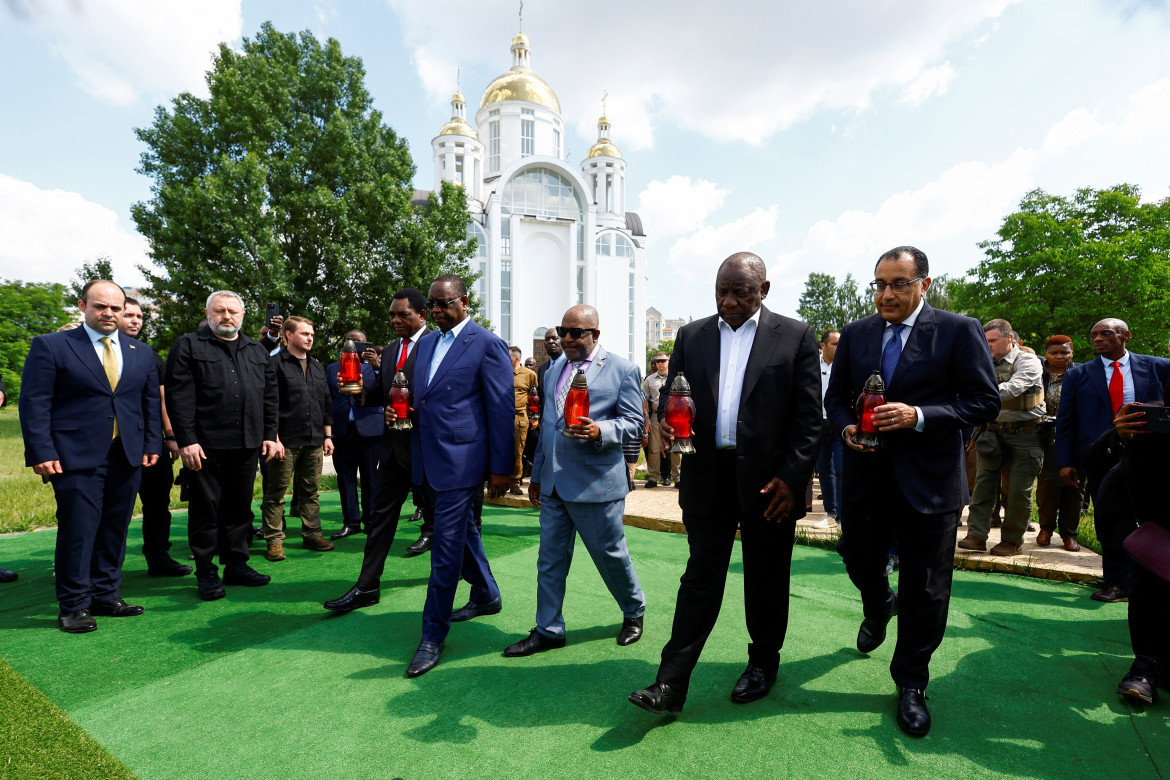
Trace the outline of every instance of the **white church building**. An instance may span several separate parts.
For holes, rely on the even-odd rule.
[[[480,314],[490,321],[496,333],[527,356],[544,357],[543,336],[546,328],[560,324],[564,311],[580,302],[597,307],[603,347],[642,366],[645,349],[645,236],[639,216],[626,210],[626,162],[609,137],[610,124],[604,115],[598,120],[598,139],[577,168],[568,163],[565,146],[565,124],[557,97],[551,86],[531,71],[529,38],[521,32],[511,40],[512,68],[486,86],[472,125],[467,122],[465,97],[458,92],[452,97],[452,117],[432,141],[436,192],[442,179],[464,186],[472,219],[471,232],[478,240],[478,255],[471,266],[481,274],[476,291],[481,304]]]

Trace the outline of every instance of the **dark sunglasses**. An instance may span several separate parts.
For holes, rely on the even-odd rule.
[[[651,361],[652,364],[667,363],[668,363],[668,359],[655,359]]]
[[[448,308],[453,305],[457,301],[461,299],[458,297],[446,300],[433,299],[429,299],[427,303],[429,309],[439,308],[443,309]]]
[[[598,329],[589,328],[569,327],[557,326],[555,329],[559,337],[563,339],[568,336],[575,340],[580,339],[586,333],[594,333]]]

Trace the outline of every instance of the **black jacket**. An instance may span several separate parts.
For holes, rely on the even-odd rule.
[[[395,368],[402,345],[402,339],[396,339],[385,347],[383,352],[384,358],[375,383],[372,387],[366,387],[362,399],[363,406],[374,406],[385,407],[390,405],[390,394],[394,377],[397,372]],[[383,462],[392,457],[404,468],[409,470],[412,464],[411,447],[411,435],[409,431],[400,431],[385,427],[381,444],[380,458]],[[411,392],[411,407],[414,403],[413,393],[415,384],[413,380],[416,353],[418,342],[409,352],[403,370]]]
[[[324,427],[333,425],[330,394],[326,381],[325,369],[316,358],[308,356],[306,370],[302,371],[299,360],[285,349],[268,358],[275,373],[279,397],[278,430],[281,443],[287,448],[320,447],[324,441]]]
[[[219,449],[258,448],[263,441],[275,441],[277,437],[278,394],[275,374],[267,353],[257,341],[241,334],[235,359],[231,356],[228,343],[213,335],[209,326],[200,331],[182,336],[175,342],[168,356],[165,380],[165,403],[177,443],[181,447],[197,443],[206,448]]]

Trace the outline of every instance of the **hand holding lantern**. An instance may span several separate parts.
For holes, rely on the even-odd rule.
[[[691,388],[683,374],[678,373],[672,383],[664,414],[665,421],[673,430],[673,441],[670,453],[690,454],[697,452],[691,440],[691,426],[696,414],[696,408],[691,396]]]
[[[363,386],[360,359],[354,341],[350,339],[346,339],[343,345],[339,362],[338,376],[340,392],[353,395],[362,393]]]
[[[881,445],[881,438],[877,427],[874,410],[886,403],[884,396],[885,387],[879,370],[874,370],[865,382],[863,389],[856,402],[855,410],[858,422],[857,431],[853,437],[853,443],[865,448],[875,449]]]
[[[534,422],[539,421],[540,417],[540,396],[536,385],[535,384],[530,387],[527,402],[527,413],[530,420]]]
[[[394,377],[389,397],[390,405],[393,409],[396,419],[387,424],[390,429],[399,431],[410,430],[414,427],[409,417],[410,405],[410,392],[407,380],[403,371],[398,371]]]
[[[566,427],[561,434],[568,438],[576,438],[569,432],[568,427],[580,423],[579,418],[588,418],[589,412],[589,397],[585,374],[584,370],[578,370],[571,380],[571,385],[564,402],[564,419]]]

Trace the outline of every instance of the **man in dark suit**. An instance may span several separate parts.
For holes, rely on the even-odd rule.
[[[97,629],[93,615],[120,617],[142,615],[143,607],[127,604],[120,596],[121,570],[125,555],[126,537],[143,468],[155,465],[162,450],[159,384],[150,346],[118,332],[126,293],[111,281],[97,280],[85,284],[78,305],[85,318],[81,327],[34,338],[23,370],[20,415],[27,465],[52,483],[57,503],[58,528],[54,566],[59,613],[58,626],[64,632],[83,633]]]
[[[1101,512],[1097,506],[1097,496],[1102,478],[1115,462],[1092,462],[1087,456],[1094,441],[1111,428],[1115,412],[1125,403],[1161,401],[1163,383],[1170,378],[1170,359],[1131,353],[1124,346],[1131,336],[1127,323],[1115,318],[1107,318],[1095,324],[1090,333],[1090,340],[1099,359],[1072,367],[1065,374],[1056,425],[1056,456],[1061,479],[1070,487],[1085,485],[1097,511],[1094,517],[1098,538],[1102,545],[1104,588],[1092,594],[1092,599],[1109,603],[1127,601],[1130,587],[1127,556],[1122,545],[1125,537],[1135,524],[1132,513]]]
[[[374,505],[368,525],[361,570],[357,583],[343,597],[324,602],[325,609],[344,612],[377,604],[380,598],[380,581],[388,554],[395,537],[402,507],[413,486],[410,432],[394,430],[388,425],[396,418],[389,407],[393,378],[398,371],[403,371],[413,395],[417,344],[426,333],[425,299],[419,290],[406,288],[395,293],[390,305],[390,321],[399,338],[384,348],[380,372],[373,383],[363,386],[362,403],[384,414],[380,459]],[[425,521],[433,527],[433,507],[423,504]],[[416,496],[424,492],[417,489]]]
[[[514,457],[514,407],[510,356],[505,341],[476,324],[468,315],[468,298],[464,281],[454,274],[443,274],[429,288],[429,308],[439,330],[428,334],[419,341],[413,395],[416,418],[412,432],[412,467],[414,483],[422,485],[435,510],[435,533],[431,551],[431,574],[423,616],[422,640],[406,674],[416,678],[436,665],[451,623],[501,611],[500,591],[492,575],[474,519],[474,498],[487,478],[491,497],[503,495],[510,483]],[[453,601],[461,576],[472,585],[469,603],[452,614]]]
[[[951,586],[958,516],[968,499],[962,430],[994,421],[1000,410],[999,390],[980,322],[930,307],[923,298],[930,284],[928,257],[915,247],[901,246],[879,257],[873,283],[877,313],[848,324],[841,333],[825,402],[830,424],[846,442],[843,464],[843,510],[849,524],[838,545],[849,575],[861,594],[864,617],[857,641],[858,651],[870,654],[884,641],[888,620],[898,614],[898,639],[890,669],[899,694],[897,723],[910,736],[924,736],[931,726],[924,690],[929,680],[929,660],[945,633]],[[858,429],[854,405],[869,375],[879,369],[886,386],[885,401],[874,413],[882,444],[876,451],[865,449],[852,440]],[[899,593],[890,588],[886,571],[887,550],[896,539],[900,558]]]
[[[748,647],[748,665],[731,692],[732,701],[744,704],[764,697],[775,682],[788,619],[789,577],[795,522],[805,514],[803,495],[814,465],[821,421],[819,358],[815,335],[807,324],[776,314],[761,306],[770,289],[763,260],[750,253],[735,253],[720,265],[715,284],[717,314],[682,326],[676,338],[664,394],[680,373],[689,381],[696,410],[691,436],[696,452],[683,455],[679,499],[691,553],[680,584],[671,636],[664,649],[655,684],[629,695],[629,701],[656,714],[680,711],[685,703],[690,677],[718,615],[737,529],[742,537],[746,622],[752,642]],[[665,420],[665,398],[658,411],[663,438],[669,443],[675,432]]]
[[[360,396],[340,392],[337,378],[340,362],[333,362],[326,369],[326,380],[331,394],[334,444],[333,460],[342,507],[343,528],[329,537],[335,541],[359,533],[362,527],[370,522],[376,490],[379,453],[384,425],[382,406],[362,406]],[[363,362],[361,366],[363,386],[374,387],[377,377],[375,369],[376,353],[372,349],[362,355]],[[365,342],[367,338],[362,331],[354,329],[346,333],[346,339]],[[360,474],[360,506],[358,487]]]

